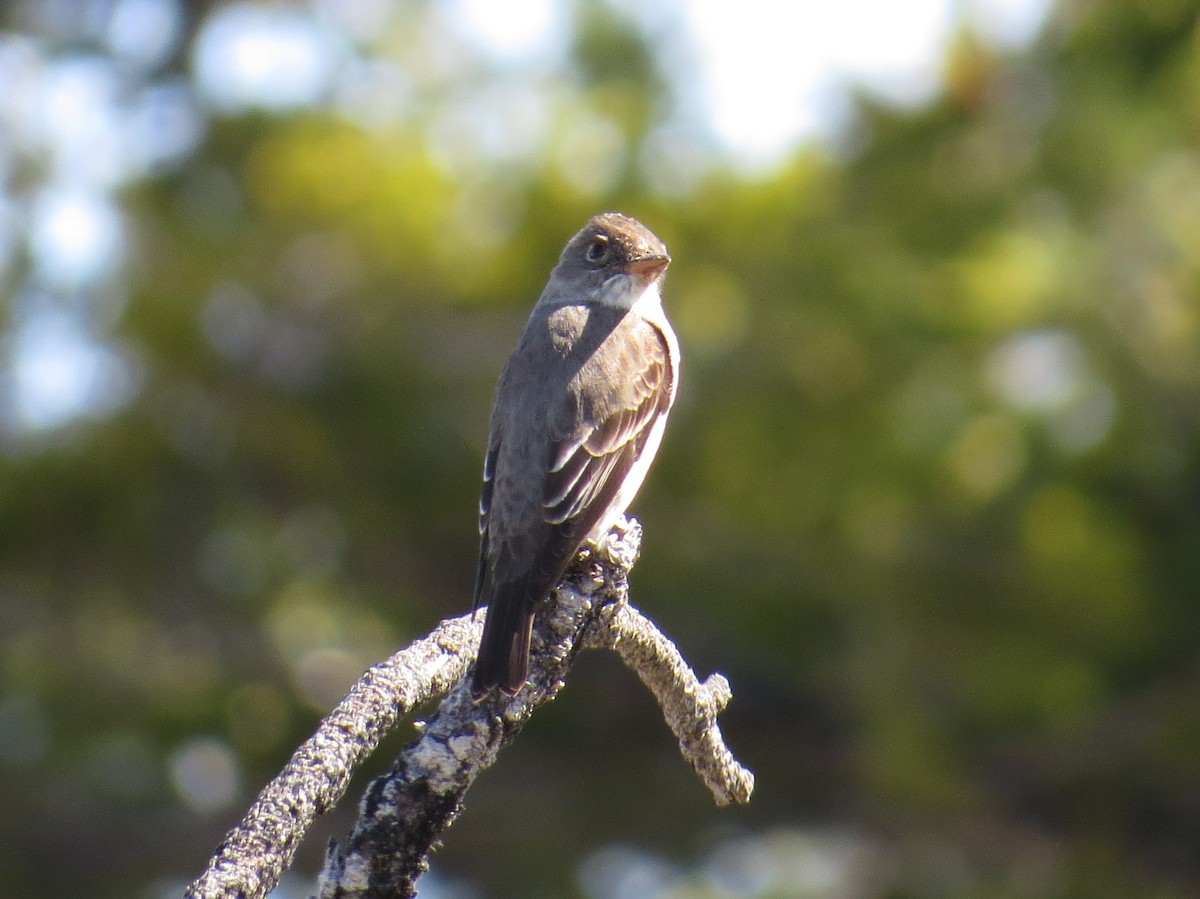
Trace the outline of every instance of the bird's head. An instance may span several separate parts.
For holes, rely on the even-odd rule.
[[[605,213],[594,217],[568,242],[552,274],[547,294],[554,294],[559,298],[572,296],[581,301],[628,309],[651,290],[657,299],[662,277],[671,260],[662,241],[638,220],[616,213]]]

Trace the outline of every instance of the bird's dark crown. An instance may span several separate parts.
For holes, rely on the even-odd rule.
[[[586,267],[598,269],[605,268],[621,270],[631,263],[650,258],[670,259],[664,243],[638,220],[615,212],[608,212],[596,216],[568,242],[559,263],[579,263]]]

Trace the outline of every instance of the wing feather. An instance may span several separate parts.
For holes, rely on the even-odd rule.
[[[490,546],[488,527],[489,523],[494,484],[495,465],[500,446],[498,442],[490,446],[485,456],[483,471],[483,478],[479,503],[479,531],[481,536],[479,557],[474,594],[474,607],[478,608],[483,591]]]
[[[499,457],[503,439],[495,428],[484,467],[484,482],[480,498],[481,554],[476,589],[476,605],[489,604],[474,681],[476,693],[498,683],[506,692],[515,693],[526,678],[530,627],[537,604],[558,584],[567,566],[595,528],[618,503],[629,501],[622,493],[628,477],[655,430],[656,421],[669,410],[674,394],[674,373],[667,339],[655,324],[627,317],[586,358],[559,400],[546,410],[549,439],[544,445],[540,522],[507,504],[515,498],[505,495],[508,474]],[[493,497],[493,481],[499,468],[500,493]],[[535,517],[539,498],[530,496]]]
[[[482,483],[479,504],[479,531],[482,535],[487,532],[494,486],[494,479],[496,459],[499,453],[499,443],[494,443],[485,455]]]
[[[596,383],[606,386],[606,393],[599,395],[578,390],[569,390],[553,419],[560,436],[551,442],[543,495],[546,522],[560,524],[583,516],[591,520],[588,531],[603,515],[616,495],[616,489],[604,489],[614,478],[618,488],[640,454],[654,422],[670,408],[672,374],[667,347],[657,329],[645,322],[610,363],[622,366],[622,377],[600,377],[598,371],[581,370],[578,382],[586,379],[594,392]],[[604,507],[592,509],[603,495]],[[598,367],[605,364],[600,360],[593,363]]]

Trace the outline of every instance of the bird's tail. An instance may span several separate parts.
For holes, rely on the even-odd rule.
[[[534,603],[525,578],[497,586],[491,593],[472,684],[473,693],[480,695],[497,686],[508,695],[518,693],[528,677],[531,632],[534,616]]]

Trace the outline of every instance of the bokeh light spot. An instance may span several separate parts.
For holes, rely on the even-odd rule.
[[[49,284],[73,287],[112,272],[117,268],[123,246],[123,228],[117,207],[102,195],[72,189],[50,188],[41,194],[35,202],[30,214],[29,233],[30,247],[38,275]]]
[[[484,48],[500,57],[512,60],[542,56],[549,52],[553,40],[562,33],[561,13],[562,5],[549,0],[510,0],[501,4],[490,0],[451,0],[446,6],[446,15]]]
[[[225,283],[216,287],[200,312],[201,326],[211,345],[230,361],[245,362],[252,358],[260,346],[265,330],[265,311],[261,302],[255,294],[241,284]]]
[[[241,786],[241,770],[235,753],[226,741],[212,737],[195,737],[185,741],[170,755],[169,768],[172,785],[183,802],[197,813],[211,813],[228,807],[239,797]]]
[[[1060,408],[1076,395],[1084,378],[1083,353],[1074,335],[1059,331],[1038,331],[1019,335],[1004,342],[991,353],[987,361],[987,376],[993,390],[1017,409],[1039,412]]]
[[[840,81],[863,81],[896,102],[918,103],[936,91],[936,49],[943,44],[951,26],[951,4],[945,0],[933,0],[893,5],[857,3],[788,5],[761,0],[732,4],[708,0],[694,0],[686,5],[687,21],[705,64],[700,73],[704,102],[719,136],[750,166],[768,166],[778,161],[797,139],[817,134],[830,123],[838,124],[836,92]],[[864,30],[861,23],[869,17],[872,27]]]
[[[256,107],[279,112],[312,104],[325,95],[346,52],[334,32],[324,28],[310,15],[291,8],[241,3],[218,8],[203,25],[195,43],[194,56],[195,76],[201,96],[218,109],[229,113]]]
[[[1057,412],[1048,424],[1049,434],[1056,447],[1067,454],[1082,454],[1100,445],[1109,437],[1117,416],[1117,403],[1112,390],[1106,383],[1092,382],[1070,400],[1066,406]]]
[[[669,888],[680,876],[665,860],[645,850],[629,846],[611,845],[592,853],[582,864],[579,871],[579,881],[585,895],[592,899],[648,899],[665,896]]]
[[[140,379],[132,363],[118,351],[95,341],[84,329],[75,315],[62,310],[50,309],[33,313],[19,325],[11,337],[7,401],[0,400],[0,416],[11,430],[19,433],[51,429],[64,425],[82,415],[100,417],[111,414],[129,402],[140,390]]]
[[[610,190],[616,185],[626,160],[627,152],[625,135],[616,122],[600,113],[590,110],[589,113],[566,124],[555,149],[555,162],[564,181],[574,190],[586,196],[598,196]]]
[[[181,7],[178,0],[119,0],[113,8],[108,24],[106,39],[114,53],[146,69],[152,69],[166,61],[177,42],[183,24]]]
[[[947,453],[946,460],[953,477],[969,498],[979,502],[991,501],[1010,487],[1025,470],[1028,454],[1024,435],[1018,423],[1009,417],[1000,415],[984,415],[973,418]]]
[[[297,686],[311,707],[320,710],[328,710],[341,700],[365,669],[364,665],[348,650],[336,647],[322,647],[306,652],[296,660],[293,670]]]
[[[1059,330],[1041,330],[1017,335],[1003,342],[990,353],[985,362],[986,378],[993,392],[1016,410],[1041,416],[1046,420],[1049,435],[1057,448],[1068,454],[1084,453],[1103,442],[1111,430],[1116,414],[1116,402],[1111,388],[1091,374],[1080,342],[1073,334]]]

